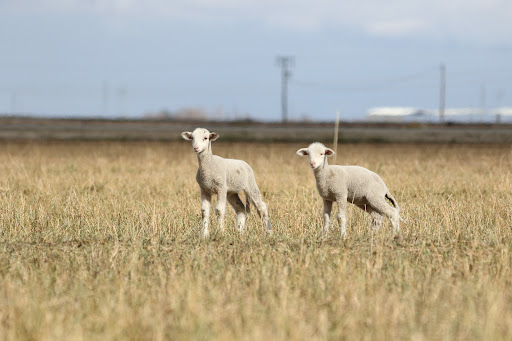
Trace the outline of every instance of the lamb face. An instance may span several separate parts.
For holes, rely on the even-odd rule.
[[[197,128],[192,132],[182,132],[181,135],[184,140],[192,141],[192,146],[194,150],[197,154],[201,153],[208,149],[211,142],[217,140],[219,136],[218,134],[214,132],[210,133],[207,129],[201,128]]]
[[[302,148],[297,151],[297,155],[302,156],[309,156],[309,161],[310,165],[313,170],[317,170],[319,168],[324,165],[326,158],[334,155],[334,151],[331,149],[326,147],[320,143],[316,142],[311,144],[308,148]]]

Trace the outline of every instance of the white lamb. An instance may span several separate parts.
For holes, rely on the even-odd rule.
[[[224,218],[226,206],[226,199],[236,211],[236,223],[240,233],[244,229],[246,218],[246,207],[239,197],[238,193],[243,191],[247,199],[247,212],[250,212],[250,202],[254,204],[258,212],[269,232],[271,232],[272,228],[269,218],[266,204],[263,202],[261,194],[256,182],[252,168],[245,161],[232,159],[226,159],[212,154],[211,147],[211,142],[217,140],[219,136],[215,131],[211,133],[207,130],[203,128],[197,128],[192,132],[184,132],[180,134],[185,140],[192,141],[193,148],[197,155],[199,165],[196,178],[201,190],[201,206],[203,235],[206,237],[209,233],[209,215],[212,195],[217,193],[217,202],[215,209],[221,231],[224,231]]]
[[[372,218],[372,226],[375,230],[380,228],[383,220],[382,216],[386,216],[391,222],[395,233],[399,232],[400,217],[398,204],[379,175],[365,168],[358,166],[348,166],[328,165],[327,158],[334,155],[334,151],[315,141],[307,148],[299,149],[296,153],[300,156],[309,156],[310,165],[313,170],[318,191],[323,200],[324,231],[329,231],[330,218],[333,202],[338,202],[338,212],[337,216],[342,236],[346,236],[346,212],[347,202],[352,203],[369,213]],[[386,198],[393,204],[394,208],[386,203]]]

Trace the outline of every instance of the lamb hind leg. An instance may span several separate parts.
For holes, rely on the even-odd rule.
[[[261,198],[259,202],[255,202],[255,205],[258,211],[259,215],[263,220],[263,222],[267,230],[267,232],[272,232],[272,225],[270,221],[268,213],[268,209],[265,203]]]
[[[376,231],[380,229],[382,227],[382,223],[383,219],[382,215],[376,211],[369,205],[358,205],[356,206],[370,214],[372,220],[371,227],[372,229]]]
[[[230,204],[234,209],[236,214],[236,225],[239,231],[239,232],[243,232],[245,224],[246,218],[246,208],[242,201],[237,193],[233,193],[235,194],[228,194],[227,199]]]
[[[372,208],[374,210],[378,213],[387,217],[390,221],[392,225],[394,233],[400,233],[400,217],[399,213],[397,209],[392,207],[386,202],[385,197],[369,200]]]
[[[257,210],[258,214],[263,221],[264,224],[267,230],[267,232],[271,233],[272,231],[272,226],[269,217],[268,213],[268,209],[265,203],[262,199],[261,193],[260,193],[258,189],[257,191],[252,191],[252,193],[250,193],[246,192],[246,197],[248,197],[248,200],[252,201]]]

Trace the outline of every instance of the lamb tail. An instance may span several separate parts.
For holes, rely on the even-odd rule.
[[[385,196],[392,204],[398,211],[399,209],[398,205],[395,199],[391,194],[392,193],[388,192],[385,195]]]

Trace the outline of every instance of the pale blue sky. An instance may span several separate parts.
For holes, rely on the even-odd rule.
[[[352,0],[348,1],[190,0],[165,1],[105,0],[0,0],[0,113],[17,112],[42,115],[140,116],[145,113],[164,109],[174,111],[189,107],[200,108],[211,114],[219,112],[229,119],[236,113],[266,120],[278,120],[280,116],[280,71],[275,62],[277,55],[290,55],[296,57],[289,89],[290,118],[298,119],[304,116],[321,120],[332,120],[337,109],[344,118],[363,119],[369,108],[380,106],[410,106],[429,109],[437,108],[439,100],[439,63],[445,63],[447,68],[447,107],[512,106],[512,2],[503,0],[405,1]],[[105,107],[104,94],[105,83],[107,90],[107,102]]]

